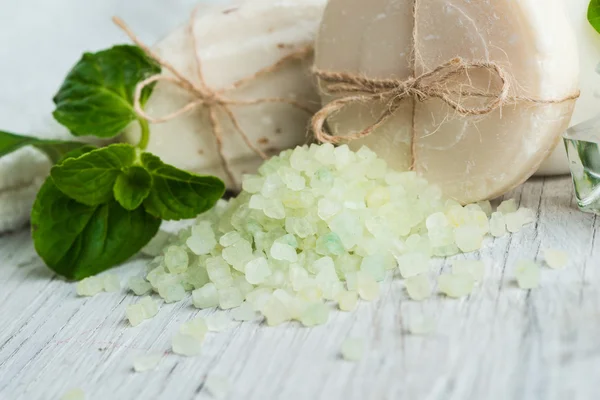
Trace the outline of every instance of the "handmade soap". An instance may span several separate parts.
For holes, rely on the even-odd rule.
[[[156,45],[154,50],[193,83],[202,86],[199,76],[198,55],[202,75],[208,92],[217,91],[222,98],[235,101],[273,100],[254,104],[231,104],[210,106],[210,100],[167,122],[152,124],[148,150],[162,158],[165,162],[193,172],[216,175],[226,180],[229,187],[236,187],[241,181],[241,174],[254,172],[263,160],[244,140],[242,133],[246,134],[251,144],[267,155],[277,154],[282,150],[307,142],[307,128],[311,115],[319,106],[319,97],[309,70],[312,60],[311,49],[326,0],[239,0],[227,5],[203,5],[196,11],[193,23],[182,26]],[[182,89],[171,82],[162,81],[157,84],[144,110],[151,116],[161,118],[199,99],[188,90]],[[220,157],[215,134],[222,136],[222,155],[236,182],[230,180]],[[135,143],[139,140],[139,127],[133,124],[125,135],[127,141]],[[209,108],[214,109],[220,132],[215,132],[215,124],[211,121]],[[253,78],[257,72],[273,66],[272,70]],[[296,58],[277,64],[291,54],[299,54]],[[247,78],[249,82],[237,87],[236,82]],[[239,125],[239,130],[228,113],[229,109]]]
[[[572,26],[576,34],[579,51],[581,96],[577,101],[571,122],[571,126],[579,124],[600,114],[600,78],[598,66],[600,62],[600,33],[596,32],[587,19],[587,11],[590,0],[562,0],[571,21]],[[567,174],[569,170],[569,164],[565,152],[565,146],[561,143],[547,160],[541,166],[536,175],[548,175]]]
[[[560,135],[568,126],[578,92],[578,57],[575,37],[560,3],[556,0],[545,1],[542,7],[537,0],[468,1],[464,0],[418,0],[414,11],[415,0],[331,0],[326,9],[316,44],[316,70],[327,72],[343,72],[352,77],[366,78],[331,86],[329,81],[321,79],[324,104],[343,97],[348,101],[327,122],[332,135],[347,136],[373,125],[388,111],[393,114],[367,136],[350,142],[350,146],[356,150],[365,144],[385,159],[391,167],[401,170],[414,169],[433,183],[439,184],[446,194],[464,203],[497,197],[521,183],[532,175],[557,144]],[[391,94],[363,102],[365,94],[379,94],[389,89]],[[432,72],[439,67],[445,68],[417,82],[409,80]],[[444,64],[458,56],[462,60]]]

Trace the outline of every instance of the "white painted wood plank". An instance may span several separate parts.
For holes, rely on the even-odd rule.
[[[599,223],[595,216],[578,212],[572,200],[571,183],[565,178],[531,181],[511,194],[524,205],[537,210],[539,221],[513,236],[490,240],[481,252],[466,257],[480,257],[489,264],[485,281],[469,298],[455,301],[438,296],[420,304],[407,300],[400,279],[389,279],[384,285],[380,301],[362,305],[353,313],[334,312],[328,325],[308,330],[294,324],[270,329],[258,323],[242,323],[226,333],[210,335],[199,358],[183,358],[169,352],[171,336],[182,322],[196,315],[208,315],[211,311],[197,311],[187,302],[162,306],[158,316],[132,329],[123,318],[126,305],[138,300],[124,291],[82,299],[75,296],[74,285],[53,277],[36,257],[26,231],[0,238],[0,399],[56,399],[70,387],[82,387],[91,399],[210,399],[202,383],[209,374],[228,376],[232,383],[231,399],[482,399],[596,399],[600,366],[600,245],[596,233]],[[560,272],[544,268],[541,287],[531,291],[518,290],[513,281],[512,267],[520,258],[540,259],[540,249],[547,247],[569,250],[572,263]],[[344,362],[338,354],[340,344],[347,337],[364,337],[369,352],[360,363]],[[134,355],[164,351],[164,357],[156,371],[136,375],[131,368]],[[407,334],[407,325],[424,314],[436,320],[436,332],[424,337]],[[124,280],[144,268],[144,260],[134,261],[116,271]],[[435,274],[448,270],[448,262],[440,259]]]

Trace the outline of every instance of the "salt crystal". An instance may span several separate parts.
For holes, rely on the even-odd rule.
[[[192,227],[191,236],[186,240],[186,244],[193,253],[197,255],[204,255],[209,254],[215,247],[217,243],[215,237],[211,224],[207,221],[202,221]]]
[[[228,288],[223,288],[218,290],[219,296],[219,307],[224,310],[237,307],[241,305],[244,299],[243,295],[237,287],[230,287]]]
[[[138,325],[146,319],[145,315],[145,311],[143,305],[139,304],[132,304],[127,306],[126,310],[126,314],[128,319],[130,323],[134,327]]]
[[[166,303],[171,303],[181,301],[186,296],[186,292],[182,284],[176,283],[171,284],[167,283],[168,284],[158,284],[158,292],[162,299],[163,298]]]
[[[250,302],[243,302],[240,306],[236,308],[231,311],[231,316],[234,320],[239,321],[253,321],[257,315],[255,310],[253,306]]]
[[[514,199],[510,199],[505,201],[504,201],[498,206],[497,211],[505,215],[516,212],[518,208],[516,201]]]
[[[539,287],[540,275],[540,269],[538,265],[533,261],[526,260],[522,260],[517,263],[515,270],[515,276],[518,286],[522,289],[533,289]]]
[[[341,170],[348,166],[352,161],[354,157],[354,153],[349,149],[348,145],[344,144],[344,145],[339,146],[334,149],[335,163],[337,170]]]
[[[241,234],[235,231],[231,231],[231,232],[226,233],[222,236],[221,236],[219,240],[219,244],[224,247],[226,247],[230,246],[234,244],[242,239]]]
[[[375,280],[379,282],[385,280],[386,272],[384,256],[380,254],[364,257],[360,266],[360,270],[365,272],[371,275]]]
[[[272,295],[272,290],[268,288],[257,288],[251,292],[246,295],[246,301],[251,304],[254,311],[258,311],[262,309],[262,308]]]
[[[501,237],[505,235],[507,231],[506,226],[505,218],[503,214],[498,212],[493,212],[491,216],[489,224],[490,224],[490,234],[495,237]]]
[[[476,204],[480,207],[480,208],[488,217],[491,216],[493,211],[492,208],[490,201],[486,201],[488,200],[484,201],[481,201]]]
[[[282,243],[278,242],[274,242],[270,250],[270,254],[273,258],[277,260],[281,260],[291,262],[297,261],[298,257],[295,248],[287,244]]]
[[[222,332],[227,330],[231,328],[234,324],[234,323],[225,313],[221,312],[217,312],[212,314],[205,318],[209,331],[218,332]]]
[[[305,301],[310,303],[320,301],[323,297],[323,293],[321,289],[318,285],[314,284],[310,284],[303,287],[298,293],[298,297]],[[344,290],[342,285],[342,290],[338,291],[338,295]]]
[[[421,301],[426,299],[430,297],[432,292],[432,285],[429,279],[426,274],[422,274],[405,279],[404,283],[407,292],[410,298],[417,301]]]
[[[369,192],[366,198],[367,207],[372,208],[377,208],[383,206],[389,202],[391,197],[389,189],[382,187],[377,187]]]
[[[104,283],[101,278],[92,276],[92,277],[85,278],[77,283],[76,287],[76,291],[79,296],[94,296],[101,292],[104,288]]]
[[[465,253],[475,251],[480,249],[482,244],[483,239],[483,235],[479,227],[470,224],[468,225],[463,225],[455,228],[454,235],[456,244],[461,251]]]
[[[403,278],[409,278],[429,271],[430,265],[430,258],[426,254],[420,253],[408,253],[397,257],[398,266],[401,274]]]
[[[128,281],[128,285],[129,289],[135,293],[136,295],[141,296],[147,293],[152,289],[152,285],[144,279],[140,277],[136,276],[132,276]]]
[[[158,306],[157,302],[153,300],[150,296],[146,296],[142,298],[138,304],[142,306],[144,314],[144,318],[147,319],[154,317],[158,312]]]
[[[343,341],[340,351],[343,358],[348,361],[359,361],[363,358],[364,354],[364,349],[365,345],[363,339],[355,338],[348,338]]]
[[[202,340],[199,340],[197,337],[179,332],[177,332],[172,339],[172,349],[174,353],[185,356],[195,356],[201,353],[202,346]]]
[[[85,394],[83,390],[79,388],[75,388],[67,391],[61,398],[61,400],[85,400]]]
[[[314,161],[312,159],[309,155],[307,151],[301,147],[296,147],[292,152],[290,159],[290,165],[295,169],[299,171],[303,171],[307,170]]]
[[[319,254],[324,255],[341,255],[346,253],[344,246],[341,241],[341,240],[337,234],[333,232],[331,232],[318,238],[316,242],[316,250]]]
[[[230,385],[229,381],[226,377],[222,377],[214,375],[209,375],[205,381],[204,386],[213,398],[218,399],[222,399],[226,398],[229,393],[230,389]]]
[[[261,309],[261,313],[265,316],[267,324],[270,326],[274,326],[279,325],[290,320],[291,316],[285,305],[275,296],[271,296],[265,303]]]
[[[525,224],[526,219],[520,214],[516,212],[510,213],[505,215],[506,228],[509,232],[514,233],[519,232]]]
[[[305,238],[316,233],[316,229],[314,225],[304,218],[287,217],[285,222],[286,232],[296,235],[301,238]]]
[[[208,308],[216,307],[219,303],[219,295],[218,291],[216,287],[213,283],[208,283],[202,287],[193,291],[192,296],[193,305],[197,308],[203,309]]]
[[[325,143],[318,147],[315,152],[314,157],[316,160],[325,165],[335,165],[334,146],[329,143]]]
[[[268,199],[272,199],[279,196],[278,195],[284,187],[284,184],[280,176],[276,174],[270,174],[265,177],[265,181],[261,190],[261,194]]]
[[[248,175],[243,178],[242,185],[243,190],[249,193],[259,193],[262,189],[264,182],[264,178],[254,175]]]
[[[377,157],[376,153],[371,150],[366,146],[361,146],[361,147],[356,153],[357,157],[362,160],[369,161],[376,159]]]
[[[306,186],[306,181],[304,177],[300,175],[300,173],[291,168],[285,167],[280,168],[278,172],[283,182],[287,188],[293,191],[299,191],[303,190]]]
[[[254,286],[247,281],[243,275],[239,275],[234,279],[233,286],[235,286],[240,292],[244,298],[249,293],[254,289]]]
[[[325,304],[320,302],[308,305],[301,315],[300,322],[305,326],[309,327],[326,324],[328,320],[330,311],[329,307]]]
[[[139,373],[149,371],[155,369],[158,365],[162,359],[163,355],[159,353],[155,354],[148,354],[136,356],[133,361],[133,367],[135,371]]]
[[[253,258],[253,254],[252,245],[248,241],[244,239],[240,239],[240,240],[227,247],[222,250],[222,258],[229,264],[239,271],[244,272],[244,268],[247,262]]]
[[[208,274],[204,266],[195,265],[195,266],[189,268],[185,273],[185,282],[190,285],[195,289],[199,288],[203,286],[209,282]]]
[[[380,291],[379,285],[371,275],[362,271],[358,271],[356,274],[356,288],[358,293],[361,298],[367,301],[372,301],[379,297]]]
[[[227,262],[221,257],[213,257],[206,260],[206,268],[210,279],[215,285],[218,288],[228,287],[232,285],[233,279],[230,268]]]
[[[318,210],[317,208],[318,215],[322,220],[326,221],[330,219],[334,216],[341,211],[341,204],[337,202],[324,198],[318,201],[318,206]]]
[[[250,209],[259,210],[263,210],[265,206],[266,202],[266,199],[261,195],[256,194],[251,197],[249,201],[249,205],[248,205]]]
[[[200,341],[203,341],[208,331],[208,326],[204,318],[198,317],[193,319],[182,324],[179,328],[179,332],[183,334],[191,336],[195,338]]]
[[[462,273],[470,274],[476,282],[482,282],[485,272],[485,265],[483,261],[479,260],[456,260],[452,262],[452,270],[453,274],[464,274]]]
[[[544,257],[547,264],[550,268],[557,269],[562,268],[567,265],[568,261],[568,253],[560,250],[552,249],[544,249]]]
[[[340,310],[345,311],[353,311],[356,307],[358,303],[358,295],[356,291],[341,291],[337,296],[335,300],[338,302],[338,306]]]
[[[431,231],[436,229],[448,227],[450,224],[448,219],[444,213],[440,212],[430,215],[426,220],[426,225],[427,229]]]
[[[270,218],[277,219],[277,220],[284,219],[286,215],[285,209],[283,204],[280,200],[276,199],[266,199],[263,210],[266,216]]]
[[[108,273],[102,276],[103,285],[104,291],[109,292],[115,292],[119,291],[121,287],[119,278],[117,275]]]
[[[182,248],[178,246],[170,246],[167,250],[164,257],[164,262],[169,272],[174,273],[179,273],[183,272],[187,269],[188,265],[189,259],[187,252]]]
[[[362,262],[362,258],[358,255],[346,253],[336,258],[335,263],[335,267],[342,277],[348,272],[354,272],[359,269]]]
[[[324,256],[326,257],[321,257],[317,259],[309,266],[309,270],[317,274],[322,271],[327,271],[329,275],[335,274],[335,264],[332,258],[328,256]]]
[[[248,262],[245,267],[245,272],[246,280],[250,283],[254,285],[263,283],[271,274],[271,270],[269,267],[267,259],[263,257],[259,257],[255,259]]]
[[[438,277],[438,291],[449,297],[458,298],[469,295],[473,289],[475,281],[471,274],[461,273],[463,274],[443,274]]]
[[[331,230],[337,234],[342,242],[345,248],[349,250],[353,248],[362,238],[364,228],[358,216],[348,210],[345,210],[333,217],[329,223]]]

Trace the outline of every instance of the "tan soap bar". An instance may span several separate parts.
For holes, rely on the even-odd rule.
[[[470,1],[464,0],[418,0],[417,16],[413,15],[414,0],[331,0],[326,9],[316,45],[316,67],[321,70],[350,72],[372,78],[387,78],[402,80],[425,73],[458,56],[466,60],[496,62],[509,76],[511,99],[518,96],[544,100],[563,99],[578,92],[578,57],[576,41],[565,12],[558,1],[519,0]],[[418,102],[410,98],[404,100],[394,116],[368,137],[349,143],[354,148],[367,145],[387,160],[392,167],[403,170],[413,168],[432,182],[440,185],[446,194],[464,202],[494,198],[515,187],[532,175],[557,144],[561,133],[567,128],[574,106],[573,100],[552,104],[539,104],[523,101],[504,105],[485,116],[462,117],[438,98]],[[367,104],[354,104],[342,110],[329,121],[329,127],[336,135],[347,135],[374,123],[384,108],[384,104],[371,102]],[[476,71],[465,79],[482,91],[498,90],[499,80],[488,72]],[[412,44],[416,20],[416,42]],[[333,99],[328,96],[323,96],[324,103]]]
[[[240,0],[226,5],[203,5],[197,10],[193,29],[196,45],[194,49],[188,24],[176,30],[153,48],[158,54],[173,65],[188,79],[197,84],[196,51],[201,60],[203,75],[207,85],[214,90],[225,90],[224,97],[241,100],[252,100],[268,98],[283,98],[297,101],[315,112],[319,108],[320,102],[315,83],[309,71],[312,61],[311,53],[301,61],[291,61],[237,89],[227,90],[232,84],[276,63],[286,56],[313,44],[326,0]],[[164,124],[151,124],[151,138],[148,150],[157,155],[165,162],[198,173],[216,175],[227,181],[229,187],[234,186],[225,173],[220,160],[212,126],[206,108],[201,106]],[[285,103],[273,102],[254,105],[234,105],[230,107],[240,126],[253,144],[268,155],[277,154],[282,150],[306,143],[308,139],[307,128],[311,113]],[[262,160],[244,141],[225,112],[221,107],[216,113],[223,130],[223,153],[239,185],[242,173],[254,173]],[[167,115],[194,100],[190,93],[168,82],[158,82],[145,108],[149,115],[160,117]],[[139,126],[133,124],[125,136],[127,141],[135,143],[139,140]]]

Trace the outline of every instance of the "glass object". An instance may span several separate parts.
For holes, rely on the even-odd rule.
[[[574,126],[567,131],[564,136],[564,141],[569,159],[569,163],[574,185],[577,202],[580,209],[585,212],[600,214],[600,115],[590,120]]]

